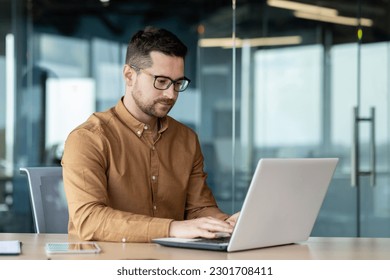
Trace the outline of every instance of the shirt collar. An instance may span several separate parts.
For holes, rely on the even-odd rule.
[[[123,100],[123,96],[118,102],[115,107],[114,109],[119,119],[139,137],[142,137],[144,131],[150,129],[148,125],[137,120],[127,109],[124,105]],[[169,119],[168,117],[164,117],[159,119],[160,126],[158,131],[160,134],[164,132],[168,127]]]

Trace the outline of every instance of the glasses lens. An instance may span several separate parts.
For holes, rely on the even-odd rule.
[[[190,82],[190,80],[186,78],[175,81],[163,76],[155,76],[154,85],[155,88],[161,90],[165,90],[169,88],[172,84],[173,82],[174,86],[174,90],[177,92],[180,92],[185,90],[188,86]]]
[[[185,90],[188,86],[189,85],[189,81],[185,79],[181,79],[183,80],[179,80],[175,82],[175,91],[176,91],[180,92]]]
[[[167,89],[171,84],[172,83],[170,79],[163,77],[155,77],[154,85],[156,89],[163,90]]]

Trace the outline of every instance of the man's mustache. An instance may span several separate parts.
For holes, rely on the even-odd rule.
[[[161,103],[165,105],[172,105],[176,102],[174,100],[170,99],[159,99],[154,102],[155,103]]]

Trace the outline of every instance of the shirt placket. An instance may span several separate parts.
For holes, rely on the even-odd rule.
[[[154,144],[151,148],[151,181],[152,197],[152,201],[153,213],[155,217],[159,209],[158,208],[157,194],[158,188],[158,184],[159,164],[159,160],[157,151],[155,146]]]
[[[158,185],[159,165],[159,161],[158,154],[156,149],[155,142],[153,139],[153,135],[149,129],[150,128],[146,125],[145,124],[143,136],[146,138],[146,142],[150,145],[150,180],[151,184],[152,200],[152,210],[153,216],[156,216],[158,212],[158,202],[157,197]]]

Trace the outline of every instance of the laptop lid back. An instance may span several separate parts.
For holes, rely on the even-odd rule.
[[[227,250],[234,251],[279,245],[305,241],[310,235],[338,161],[336,158],[319,158],[279,159],[261,159],[258,164],[253,177],[238,220]]]

